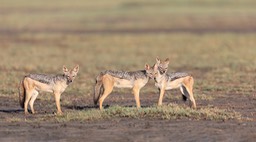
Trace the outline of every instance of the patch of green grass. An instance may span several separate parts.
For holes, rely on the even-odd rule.
[[[197,109],[191,109],[187,107],[181,107],[177,105],[173,105],[169,105],[160,107],[155,107],[141,108],[141,109],[125,107],[116,106],[110,107],[102,111],[95,109],[83,111],[76,111],[68,112],[62,116],[57,116],[56,115],[55,120],[59,122],[74,121],[91,121],[108,119],[123,118],[146,119],[161,119],[166,120],[177,119],[181,119],[185,118],[185,119],[208,120],[220,120],[241,119],[241,115],[239,113],[229,110],[220,109],[216,108],[208,107]]]

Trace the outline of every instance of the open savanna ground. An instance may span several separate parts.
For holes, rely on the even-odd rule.
[[[169,1],[165,0],[139,1],[112,0],[108,1],[77,1],[71,2],[67,0],[53,2],[49,0],[39,1],[25,0],[24,2],[16,1],[2,1],[0,7],[0,51],[0,137],[1,141],[91,141],[211,141],[254,141],[256,137],[256,95],[255,91],[256,69],[256,16],[255,1],[251,0],[240,1],[182,0]],[[142,108],[136,109],[135,101],[130,89],[115,89],[104,102],[105,111],[100,111],[93,103],[93,91],[95,83],[95,77],[103,70],[115,70],[134,71],[144,69],[145,63],[153,65],[156,57],[170,58],[169,72],[183,71],[191,74],[195,77],[194,93],[198,109],[190,109],[187,102],[183,102],[179,90],[167,91],[164,97],[163,107],[157,107],[158,97],[158,91],[152,79],[141,91],[140,96]],[[25,116],[18,103],[18,85],[23,76],[30,73],[62,74],[62,66],[65,65],[69,68],[73,68],[77,64],[81,65],[78,76],[62,95],[61,104],[64,114],[60,116],[55,116],[56,108],[53,94],[41,92],[34,106],[37,113]]]

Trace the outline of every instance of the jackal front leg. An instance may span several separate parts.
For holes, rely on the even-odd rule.
[[[159,88],[159,95],[158,106],[161,106],[162,104],[163,97],[165,92],[165,88],[164,87],[160,87],[162,88]]]
[[[140,102],[139,94],[140,92],[140,88],[135,86],[133,89],[133,93],[135,98],[137,108],[140,108],[141,107]]]
[[[57,113],[58,115],[62,115],[63,114],[61,110],[60,103],[60,99],[61,93],[57,92],[54,92],[56,105],[57,109]]]

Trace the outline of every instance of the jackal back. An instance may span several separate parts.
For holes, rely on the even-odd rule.
[[[56,84],[56,82],[66,82],[66,83],[68,86],[70,82],[68,81],[67,77],[63,74],[53,75],[37,74],[30,74],[24,77],[28,77],[39,82],[41,82],[41,83],[50,85],[51,84]]]
[[[107,70],[101,73],[104,74],[102,75],[108,74],[114,77],[121,79],[131,80],[144,79],[148,78],[147,75],[146,71],[145,70],[135,71],[128,72],[126,71],[117,71]]]
[[[187,73],[183,72],[173,72],[175,73],[170,73],[166,74],[166,77],[167,81],[174,81],[174,80],[188,76],[191,76]]]

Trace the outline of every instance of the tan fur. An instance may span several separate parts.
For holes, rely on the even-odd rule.
[[[179,88],[181,89],[182,94],[185,94],[184,90],[180,87],[184,86],[188,92],[188,98],[190,101],[190,107],[195,108],[196,108],[196,104],[193,94],[193,88],[194,80],[192,76],[185,76],[187,77],[183,77],[175,80],[168,83],[167,81],[163,80],[164,81],[160,84],[156,84],[156,86],[159,86],[160,92],[158,103],[159,107],[160,105],[161,107],[163,98],[165,91],[165,90],[169,90]]]
[[[33,106],[35,100],[39,93],[39,91],[43,91],[47,92],[54,93],[55,99],[56,100],[57,112],[58,114],[62,114],[61,108],[60,105],[60,97],[62,93],[63,93],[67,86],[64,82],[57,82],[54,86],[50,86],[46,84],[41,83],[37,81],[33,80],[29,78],[25,78],[23,82],[25,90],[26,90],[26,96],[24,104],[25,113],[27,114],[28,112],[28,107],[27,109],[28,103],[29,103],[31,110],[34,115],[35,112]]]
[[[102,111],[103,107],[102,106],[104,101],[107,97],[112,91],[114,87],[119,88],[131,88],[135,99],[137,108],[141,108],[139,96],[140,92],[140,89],[146,85],[150,77],[143,78],[139,78],[128,80],[130,79],[125,79],[114,77],[108,74],[103,74],[105,75],[99,75],[97,78],[98,82],[96,82],[95,89],[94,99],[94,103],[97,104],[98,101],[99,103],[99,107]],[[158,66],[154,65],[154,69],[146,65],[146,70],[150,70],[157,72],[157,67]],[[101,97],[100,96],[101,92],[100,94],[101,87],[104,91]],[[151,77],[153,73],[154,74],[153,72],[151,75]],[[100,95],[97,95],[98,94]]]
[[[157,74],[155,77],[155,87],[156,85],[159,89],[159,96],[158,105],[161,106],[162,104],[163,97],[165,92],[165,90],[169,90],[179,88],[183,95],[184,95],[189,98],[191,108],[196,108],[196,103],[193,94],[194,77],[190,76],[181,77],[172,81],[168,81],[165,75],[167,71],[168,63],[169,65],[169,61],[168,57],[165,61],[161,61],[160,59],[156,58],[157,63],[159,66],[159,67],[163,66],[166,68],[160,70],[164,72],[161,76],[160,72],[159,70]],[[183,88],[184,86],[185,88],[185,89]]]
[[[67,87],[68,86],[66,81],[64,80],[58,80],[52,84],[48,84],[42,83],[29,77],[23,77],[25,78],[21,81],[20,88],[20,102],[21,106],[24,106],[24,110],[25,114],[28,114],[28,103],[30,107],[33,115],[35,112],[34,107],[33,109],[34,102],[36,99],[40,91],[49,92],[54,94],[56,106],[57,108],[57,114],[62,114],[62,111],[60,105],[60,97]],[[79,67],[78,69],[78,66],[71,71],[75,71],[77,74]],[[74,75],[72,79],[74,79],[75,76]],[[65,67],[63,68],[67,71]]]
[[[104,92],[102,96],[99,100],[99,106],[101,110],[103,102],[107,96],[111,93],[114,87],[121,88],[132,88],[134,96],[136,103],[137,108],[139,108],[141,107],[139,97],[139,93],[141,88],[144,87],[145,83],[145,80],[141,79],[135,80],[134,82],[129,80],[121,79],[114,77],[111,76],[107,74],[102,77]]]

